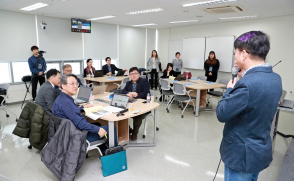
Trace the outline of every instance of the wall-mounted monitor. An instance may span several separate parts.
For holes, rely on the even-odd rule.
[[[71,21],[71,30],[72,32],[85,33],[91,33],[91,22],[90,20],[86,20],[74,18],[72,18]]]

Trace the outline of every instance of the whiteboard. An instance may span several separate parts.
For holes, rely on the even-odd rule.
[[[205,59],[207,59],[210,51],[214,51],[215,53],[216,58],[219,60],[220,64],[219,72],[220,71],[227,72],[231,72],[232,67],[233,63],[233,52],[234,36],[230,36],[232,37],[210,37],[206,38],[206,48]]]
[[[198,69],[203,70],[204,68],[204,63],[205,45],[205,38],[190,38],[188,39],[183,39],[183,64],[184,68],[194,69]]]
[[[169,52],[168,62],[173,62],[171,61],[176,58],[175,57],[176,52],[180,52],[182,57],[183,52],[183,40],[172,40],[170,41],[169,42],[169,50],[168,54]]]

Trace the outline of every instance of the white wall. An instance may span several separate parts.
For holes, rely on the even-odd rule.
[[[205,37],[214,36],[230,36],[232,35],[237,37],[242,34],[248,31],[255,30],[260,30],[265,32],[270,36],[271,48],[266,60],[266,62],[272,65],[276,64],[280,60],[284,61],[273,69],[277,73],[282,77],[283,84],[283,88],[288,92],[287,99],[294,99],[294,95],[290,95],[290,91],[294,91],[294,85],[293,81],[294,73],[293,69],[294,65],[292,54],[294,47],[293,43],[294,37],[294,15],[290,16],[286,16],[271,18],[231,22],[212,24],[199,25],[167,29],[163,29],[159,30],[158,41],[158,51],[163,65],[167,65],[165,64],[172,61],[168,59],[168,48],[169,40],[181,40],[185,38]],[[202,70],[194,70],[190,69],[194,78],[199,75],[204,75],[205,72]],[[231,74],[229,73],[219,72],[218,78],[231,78]],[[182,61],[185,63],[185,60]]]

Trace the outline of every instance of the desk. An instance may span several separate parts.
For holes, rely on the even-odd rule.
[[[108,85],[106,91],[109,92],[109,91],[117,88],[117,85],[113,84],[116,83],[120,84],[123,79],[129,77],[127,76],[116,76],[118,77],[112,76],[104,76],[102,77],[86,78],[83,79],[88,80],[94,82],[99,82],[103,85],[107,84]],[[115,80],[112,80],[113,79]]]
[[[112,114],[104,116],[99,119],[95,121],[87,117],[85,118],[90,122],[100,122],[102,126],[103,125],[107,125],[108,123],[109,129],[109,134],[111,139],[109,139],[109,147],[113,147],[114,145],[114,136],[110,136],[115,134],[114,133],[114,127],[115,125],[117,129],[118,141],[119,145],[122,145],[129,141],[129,126],[128,119],[145,113],[154,110],[154,136],[153,143],[133,143],[128,145],[131,146],[140,146],[145,147],[156,146],[156,137],[157,111],[156,109],[161,105],[157,103],[147,104],[143,104],[142,102],[146,100],[141,99],[137,99],[137,101],[133,103],[133,111],[140,110],[140,112],[136,114],[133,114],[129,112],[124,113],[124,116],[121,116],[117,117],[116,114]],[[112,93],[106,93],[94,95],[95,99],[99,98],[103,100],[103,97],[108,96]],[[99,103],[95,105],[103,105],[103,103],[101,102],[96,102]]]
[[[199,117],[198,116],[199,114],[199,110],[200,106],[204,107],[206,106],[206,102],[207,90],[210,89],[226,87],[226,85],[217,83],[210,84],[204,83],[208,81],[198,80],[191,80],[187,81],[180,81],[175,83],[188,84],[193,84],[191,85],[187,85],[186,88],[187,91],[192,90],[196,90],[196,93],[195,91],[191,91],[189,96],[196,97],[196,111],[195,116]],[[173,83],[172,81],[169,82]]]

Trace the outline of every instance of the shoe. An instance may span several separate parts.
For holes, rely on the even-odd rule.
[[[129,134],[132,134],[133,133],[133,129],[129,126]]]
[[[137,140],[137,134],[135,134],[133,133],[131,137],[131,141],[133,141]]]

